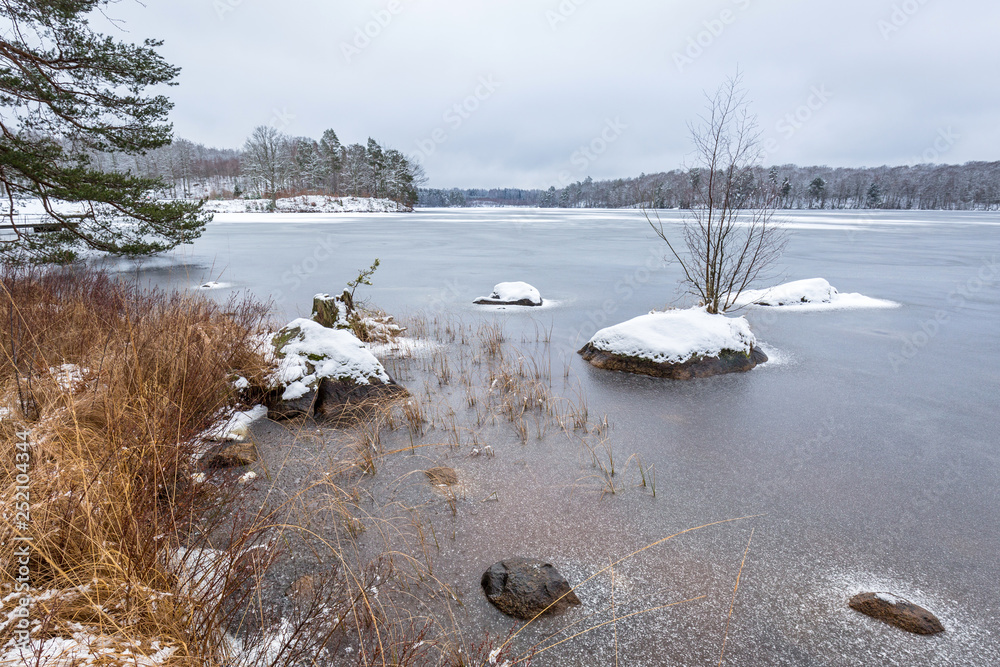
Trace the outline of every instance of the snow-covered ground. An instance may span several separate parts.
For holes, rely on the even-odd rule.
[[[841,293],[826,280],[821,278],[795,281],[769,288],[757,290],[749,290],[742,292],[735,302],[736,307],[754,306],[779,307],[785,310],[807,311],[857,309],[891,308],[900,307],[898,303],[888,300],[873,298],[857,293]]]
[[[696,356],[715,357],[725,350],[747,353],[755,346],[756,340],[745,318],[741,317],[736,318],[709,314],[702,307],[692,309],[650,313],[611,327],[598,331],[590,341],[595,348],[617,355],[650,360],[659,363],[683,363]]]
[[[495,286],[490,296],[486,297],[479,297],[476,302],[482,302],[484,301],[497,304],[509,304],[521,301],[527,301],[537,306],[542,305],[542,298],[538,289],[527,283],[523,282],[502,282]]]
[[[371,198],[317,196],[313,195],[278,199],[273,212],[284,213],[362,213],[367,212],[378,213],[409,212],[411,209],[392,200]],[[205,207],[206,212],[231,214],[271,212],[271,202],[267,199],[237,199],[233,200],[208,200]]]

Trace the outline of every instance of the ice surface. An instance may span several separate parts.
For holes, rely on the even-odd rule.
[[[724,350],[748,353],[757,342],[747,322],[743,317],[734,318],[707,313],[703,308],[694,308],[686,310],[674,310],[647,314],[597,332],[590,342],[598,349],[618,355],[647,359],[660,363],[683,363],[696,356],[716,356]]]

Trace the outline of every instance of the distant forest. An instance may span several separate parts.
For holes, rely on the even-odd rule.
[[[556,208],[690,208],[693,182],[702,176],[697,170],[678,170],[629,178],[596,181],[590,178],[549,190],[509,188],[477,189],[438,189],[418,188],[426,179],[418,162],[369,138],[366,143],[343,145],[331,129],[319,139],[287,136],[267,126],[257,128],[241,149],[213,149],[181,138],[144,156],[126,157],[104,154],[91,156],[97,166],[107,170],[132,170],[139,175],[164,178],[168,185],[167,196],[222,198],[247,197],[271,198],[309,194],[321,194],[384,197],[409,205],[434,207],[518,206]],[[972,162],[961,165],[934,165],[864,168],[803,167],[788,165],[757,169],[756,178],[770,180],[780,194],[781,207],[796,209],[1000,210],[1000,162]]]
[[[791,209],[1000,210],[1000,162],[972,162],[962,165],[924,165],[895,167],[859,168],[804,167],[786,165],[757,170],[756,178],[770,180],[780,194],[780,207]],[[590,178],[559,188],[551,187],[547,190],[507,188],[497,189],[419,189],[419,207],[535,206],[549,208],[690,208],[693,184],[701,175],[696,169],[672,171],[630,178],[596,181]]]

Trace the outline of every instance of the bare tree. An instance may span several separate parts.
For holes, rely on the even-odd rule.
[[[654,220],[645,209],[646,217],[654,231],[667,245],[684,272],[684,282],[710,313],[724,312],[733,306],[740,293],[749,287],[780,256],[785,244],[784,233],[773,218],[779,201],[777,189],[766,177],[762,178],[757,166],[761,158],[760,133],[755,116],[750,113],[748,100],[738,73],[707,98],[706,113],[689,127],[695,147],[695,159],[690,171],[699,177],[692,180],[692,200],[690,217],[683,227],[684,252],[670,239],[657,213]]]
[[[288,170],[288,138],[273,127],[268,125],[257,126],[245,143],[242,156],[242,169],[255,191],[274,202],[285,181]]]

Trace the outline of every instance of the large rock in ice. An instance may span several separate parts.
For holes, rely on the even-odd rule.
[[[721,374],[748,371],[768,360],[767,355],[756,346],[756,341],[745,319],[709,314],[702,308],[651,313],[599,331],[579,352],[587,361],[599,368],[680,380],[708,377]]]
[[[360,340],[348,331],[328,328],[312,320],[301,318],[289,323],[271,339],[279,363],[273,378],[276,386],[269,405],[270,415],[276,418],[286,418],[299,415],[314,415],[327,418],[340,418],[377,400],[405,393],[389,376],[382,365]]]
[[[932,613],[926,609],[904,599],[889,593],[862,593],[853,597],[849,602],[850,608],[894,626],[912,633],[927,635],[945,632],[945,628],[939,619]]]
[[[565,578],[550,564],[543,561],[517,558],[500,561],[494,564],[482,575],[481,584],[488,600],[503,613],[522,620],[531,620],[538,616],[560,613],[581,603]]]
[[[504,282],[496,285],[491,295],[487,297],[480,297],[473,303],[481,305],[510,305],[535,307],[543,305],[543,301],[538,290],[529,284],[522,282]]]

